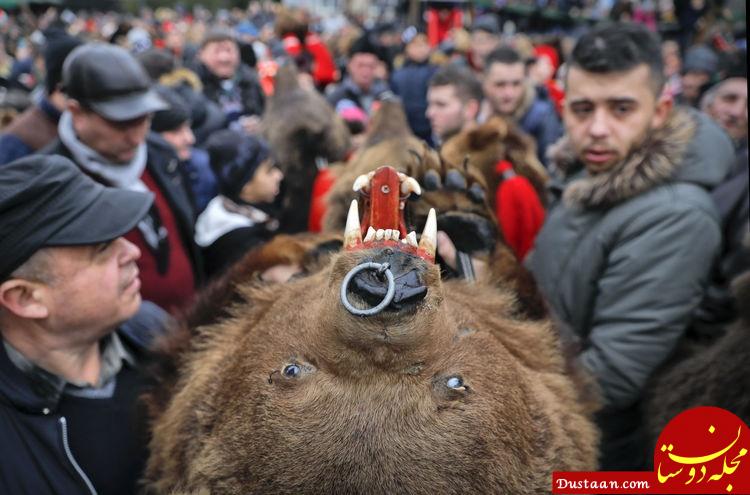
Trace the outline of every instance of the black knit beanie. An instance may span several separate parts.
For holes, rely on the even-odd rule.
[[[152,48],[138,54],[137,58],[153,81],[158,81],[160,77],[175,70],[177,66],[177,62],[174,55],[165,49],[156,48]]]
[[[66,57],[72,50],[83,43],[81,39],[62,33],[55,33],[47,36],[47,41],[43,51],[46,74],[45,87],[48,95],[53,93],[62,80],[62,68]]]
[[[154,89],[163,101],[167,103],[168,108],[158,111],[153,114],[151,125],[151,130],[157,133],[174,130],[190,120],[191,113],[188,104],[182,96],[172,89],[162,86],[157,85]]]
[[[359,53],[366,53],[374,55],[380,60],[384,60],[385,54],[382,47],[371,39],[371,34],[366,33],[353,42],[349,50],[349,56],[350,58]]]
[[[232,130],[221,130],[212,134],[206,142],[206,149],[209,155],[212,168],[217,178],[220,193],[235,202],[243,203],[239,196],[242,189],[252,178],[261,163],[270,157],[270,149],[267,143],[260,138]]]

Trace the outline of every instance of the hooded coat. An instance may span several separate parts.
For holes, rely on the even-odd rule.
[[[693,111],[676,109],[665,125],[652,133],[644,144],[611,170],[594,176],[584,175],[568,184],[558,205],[552,209],[527,263],[557,319],[579,353],[580,361],[597,379],[606,405],[598,420],[604,435],[601,469],[638,469],[644,460],[637,455],[645,444],[639,437],[641,395],[648,379],[672,353],[689,324],[691,315],[701,301],[711,268],[722,244],[719,216],[708,192],[725,178],[733,162],[733,146],[721,129],[703,115]],[[563,169],[576,167],[564,138],[557,148],[556,165]]]

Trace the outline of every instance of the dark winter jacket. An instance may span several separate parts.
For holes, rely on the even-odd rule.
[[[29,108],[13,120],[9,126],[5,128],[0,136],[0,165],[19,159],[42,149],[57,138],[57,125],[61,113],[47,100],[43,98],[40,103]]]
[[[228,122],[236,121],[240,116],[262,115],[265,107],[265,97],[255,71],[244,64],[240,64],[233,79],[228,81],[220,79],[211,73],[209,69],[202,64],[198,64],[195,69],[202,82],[204,95],[219,105],[223,110]],[[224,88],[229,81],[232,87],[228,90]]]
[[[538,90],[529,86],[526,90],[522,104],[515,113],[514,118],[523,131],[530,135],[535,139],[537,147],[537,155],[541,162],[546,165],[547,161],[546,153],[549,146],[556,142],[563,135],[563,128],[553,102],[548,97],[544,90]]]
[[[367,93],[363,92],[348,76],[340,84],[333,86],[328,86],[329,90],[326,97],[328,101],[337,112],[339,112],[348,105],[353,105],[359,108],[368,115],[373,114],[373,104],[374,102],[392,97],[393,93],[387,83],[379,80],[375,80]]]
[[[712,192],[712,197],[718,209],[721,220],[723,243],[720,257],[713,270],[710,283],[701,306],[696,313],[691,332],[697,338],[718,337],[725,326],[736,318],[738,309],[730,290],[730,283],[733,278],[750,268],[750,261],[747,257],[747,246],[744,245],[750,232],[750,170],[748,166],[748,153],[747,142],[737,150],[735,165],[729,177]]]
[[[33,386],[28,376],[13,364],[0,340],[0,465],[0,493],[45,495],[50,494],[134,493],[147,455],[147,438],[143,424],[132,424],[139,416],[135,401],[143,391],[146,380],[141,371],[147,358],[146,350],[153,338],[163,332],[167,315],[154,305],[145,302],[137,314],[116,331],[122,344],[135,359],[134,365],[126,362],[114,378],[115,388],[111,399],[106,399],[108,410],[97,404],[97,399],[90,400],[91,406],[90,414],[95,416],[94,424],[74,425],[61,411],[71,408],[68,403],[77,399],[66,395],[57,395]],[[103,483],[97,483],[106,474],[83,470],[81,459],[91,456],[94,447],[87,451],[87,442],[113,452],[107,465],[111,469]],[[120,438],[102,437],[105,431]],[[82,430],[86,431],[85,435],[75,434]]]
[[[598,380],[606,405],[599,419],[604,435],[602,469],[635,469],[632,443],[628,449],[625,445],[640,424],[639,403],[646,382],[675,349],[703,295],[711,267],[719,251],[721,240],[719,217],[708,191],[724,179],[733,163],[733,147],[724,133],[705,116],[692,111],[677,110],[663,128],[653,133],[645,144],[608,172],[571,181],[565,189],[561,203],[552,209],[536,243],[528,264],[557,319],[580,350],[580,361]]]
[[[192,193],[192,198],[194,209],[196,216],[200,214],[206,207],[211,200],[218,194],[218,189],[217,180],[211,168],[209,156],[207,152],[201,148],[193,148],[189,160],[181,164],[188,184]]]
[[[419,63],[408,61],[403,67],[395,71],[391,79],[391,85],[393,92],[401,98],[409,125],[416,136],[431,143],[432,132],[430,123],[426,116],[427,104],[427,93],[429,81],[436,71],[437,67],[428,63]]]

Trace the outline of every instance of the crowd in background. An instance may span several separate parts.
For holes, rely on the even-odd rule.
[[[408,27],[415,27],[427,36],[430,47],[429,58],[439,65],[451,60],[475,58],[481,42],[473,35],[472,23],[482,12],[466,4],[446,2],[422,3],[420,21],[408,26],[405,15],[385,22],[359,14],[340,12],[322,17],[314,12],[299,11],[297,20],[276,17],[282,4],[271,2],[250,2],[246,10],[236,9],[211,12],[203,8],[143,9],[136,15],[113,12],[93,12],[35,8],[0,11],[0,86],[29,92],[41,84],[44,74],[42,55],[48,30],[56,31],[60,27],[69,34],[87,40],[106,41],[126,47],[134,53],[163,48],[172,53],[177,63],[191,65],[207,30],[221,26],[233,30],[238,41],[243,62],[257,71],[261,80],[272,78],[274,64],[292,58],[301,66],[311,65],[310,57],[315,58],[317,84],[320,90],[344,74],[350,45],[365,31],[381,50],[380,57],[384,65],[377,77],[386,80],[404,61],[405,38],[411,37]],[[670,76],[681,71],[680,63],[691,46],[707,46],[719,57],[745,47],[745,23],[722,2],[645,2],[601,0],[597,2],[548,2],[535,4],[533,9],[524,2],[503,2],[493,11],[496,22],[492,33],[501,43],[515,46],[527,62],[537,57],[534,48],[551,46],[552,64],[563,62],[575,39],[594,21],[618,20],[638,22],[663,33],[666,51],[677,53],[669,65]],[[314,47],[314,37],[295,49],[289,35],[303,38],[308,34],[317,36],[332,57],[336,66],[317,67],[321,51]],[[536,13],[559,12],[588,19],[589,23],[565,24],[555,20],[548,23],[533,15],[519,15],[525,9]],[[20,109],[30,100],[14,92],[2,99],[2,107]],[[711,77],[720,77],[718,70]]]

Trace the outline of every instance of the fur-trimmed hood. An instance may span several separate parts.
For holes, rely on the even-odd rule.
[[[609,171],[594,176],[586,175],[582,178],[571,182],[565,189],[563,199],[567,205],[578,205],[589,208],[610,207],[634,197],[667,182],[689,182],[710,189],[716,186],[725,178],[733,163],[732,145],[723,131],[706,116],[690,109],[676,108],[664,126],[651,134],[643,145]],[[574,168],[575,155],[566,135],[550,149],[550,156],[558,169],[565,171]]]
[[[186,84],[191,87],[194,91],[201,92],[203,89],[203,85],[198,75],[193,71],[187,68],[181,67],[163,75],[159,79],[159,83],[165,86],[172,87],[182,84]]]
[[[519,105],[510,117],[513,121],[517,123],[521,121],[534,103],[537,97],[536,89],[533,84],[527,83],[524,89],[524,93],[520,104]]]

